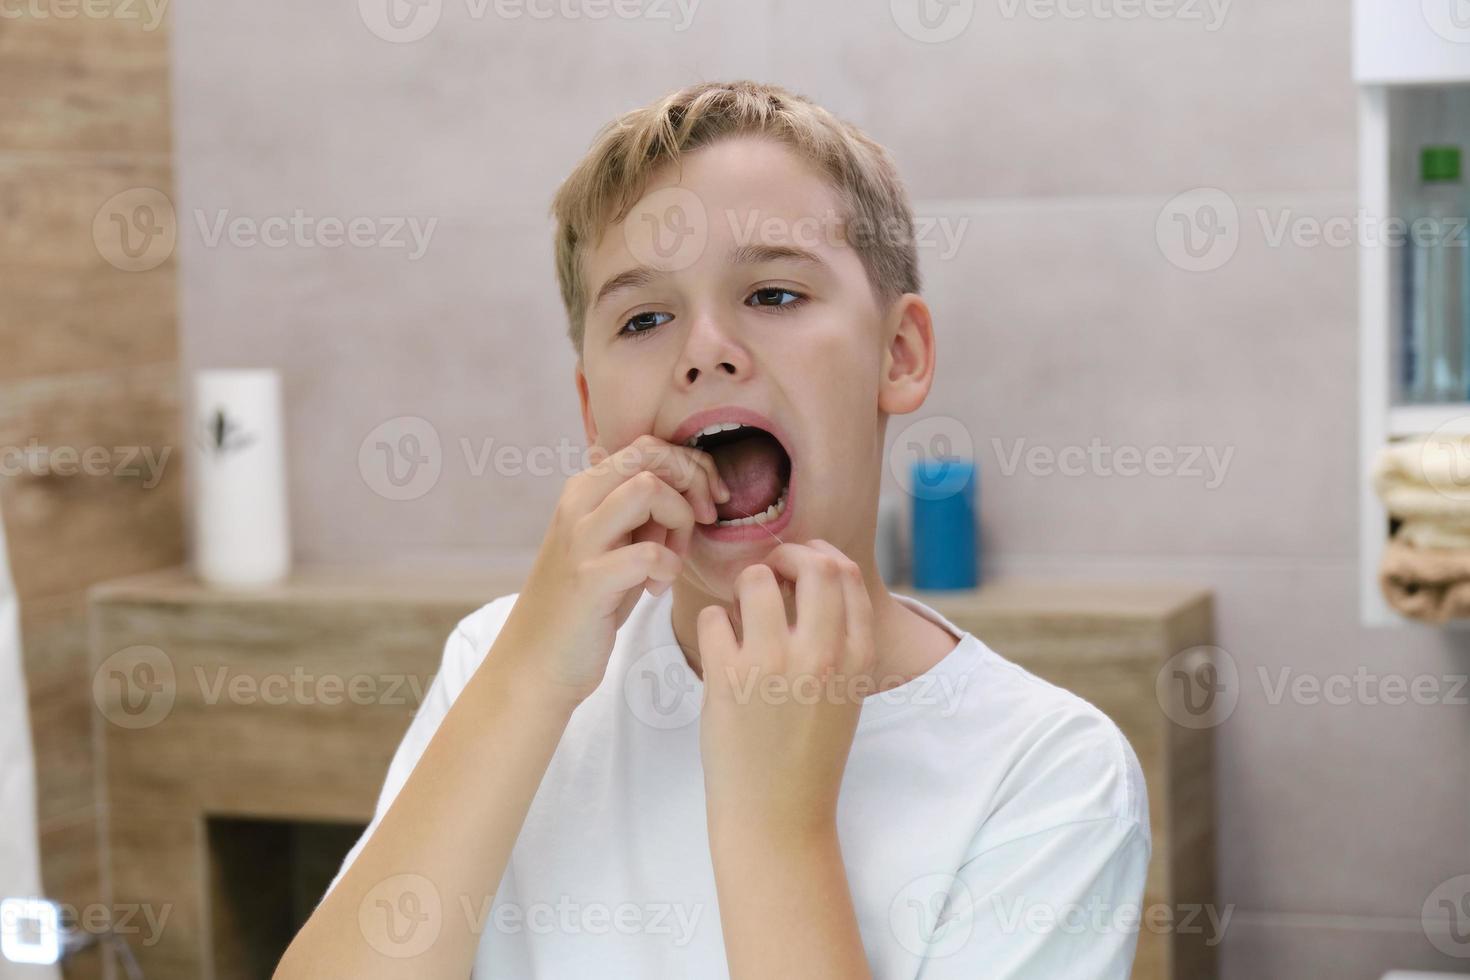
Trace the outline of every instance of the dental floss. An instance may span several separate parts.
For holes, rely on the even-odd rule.
[[[759,527],[765,530],[780,543],[785,544],[784,540],[780,538],[777,534],[769,529],[765,524],[757,523],[755,526]],[[743,510],[739,508],[732,508],[741,513],[742,517],[752,517],[753,515],[743,512]]]

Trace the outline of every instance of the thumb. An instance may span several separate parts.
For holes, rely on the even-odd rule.
[[[725,608],[717,604],[710,604],[701,609],[697,617],[696,628],[706,691],[710,691],[715,685],[728,686],[725,668],[732,662],[739,649],[733,626]]]

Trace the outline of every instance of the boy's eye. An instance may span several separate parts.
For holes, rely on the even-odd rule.
[[[778,307],[791,305],[803,299],[801,295],[791,290],[780,287],[766,287],[754,291],[747,301],[749,305]]]
[[[644,333],[673,318],[671,314],[655,311],[649,311],[633,315],[625,322],[619,332],[620,335],[627,334],[637,334]]]

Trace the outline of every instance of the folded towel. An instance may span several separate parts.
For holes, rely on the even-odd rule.
[[[1470,436],[1434,435],[1392,442],[1382,448],[1374,462],[1372,476],[1374,487],[1389,513],[1401,519],[1427,519],[1453,522],[1470,527]]]
[[[1379,572],[1380,587],[1390,606],[1405,616],[1437,624],[1453,619],[1470,617],[1470,550],[1419,548],[1403,542],[1397,536],[1387,542]]]
[[[1458,523],[1445,521],[1421,519],[1405,519],[1394,535],[1395,540],[1418,548],[1463,549],[1470,551],[1470,523]]]

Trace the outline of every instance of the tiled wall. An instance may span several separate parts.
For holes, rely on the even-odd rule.
[[[83,595],[92,582],[182,561],[181,478],[176,444],[178,367],[174,262],[146,249],[138,226],[126,253],[111,214],[132,222],[137,188],[169,189],[171,180],[167,29],[141,4],[41,2],[8,6],[0,27],[0,356],[0,498],[22,610],[22,637],[37,758],[43,876],[46,893],[81,912],[103,908],[98,855],[98,797],[94,790],[93,710]],[[68,977],[101,975],[95,948],[68,964]]]
[[[1419,922],[1426,896],[1470,861],[1470,707],[1276,697],[1281,678],[1385,675],[1444,677],[1466,671],[1466,642],[1432,631],[1362,631],[1355,603],[1356,390],[1355,259],[1352,249],[1276,235],[1355,209],[1355,95],[1349,75],[1347,0],[980,1],[952,7],[970,20],[952,40],[897,26],[903,1],[698,2],[648,4],[641,18],[569,16],[584,5],[430,2],[398,29],[384,19],[385,0],[330,5],[267,0],[253,4],[189,4],[174,10],[182,360],[186,367],[265,363],[285,372],[291,442],[292,521],[302,559],[472,556],[535,546],[561,481],[476,469],[499,446],[580,445],[581,432],[551,264],[546,204],[598,125],[619,111],[695,79],[744,76],[781,81],[857,121],[895,152],[922,215],[961,235],[951,254],[935,236],[921,259],[941,344],[938,384],[922,414],[951,416],[970,437],[981,464],[986,560],[991,570],[1197,581],[1216,589],[1219,642],[1239,669],[1240,701],[1219,731],[1219,846],[1227,977],[1377,977],[1387,966],[1459,966],[1433,948]],[[427,248],[326,247],[317,239],[273,248],[213,231],[235,217],[250,227],[299,214],[305,219],[438,220]],[[1177,194],[1214,187],[1236,211],[1234,252],[1190,256],[1174,219]],[[359,450],[414,427],[441,470],[406,500],[388,488]],[[1093,452],[1099,454],[1073,476],[1029,451]],[[1133,450],[1154,453],[1154,473],[1120,474]]]

